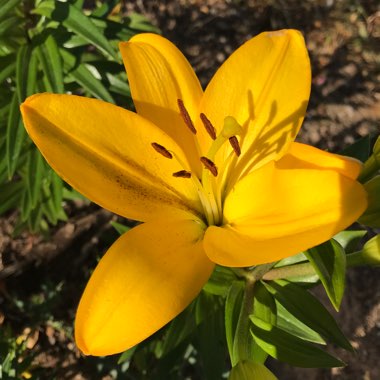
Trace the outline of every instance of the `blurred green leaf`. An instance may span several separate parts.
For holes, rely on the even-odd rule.
[[[344,363],[314,345],[284,331],[279,328],[256,317],[251,316],[252,323],[251,332],[255,340],[260,347],[271,356],[283,362],[285,362],[298,367],[311,368],[315,367],[322,368],[339,367],[344,366]]]
[[[42,195],[41,190],[42,181],[45,173],[45,165],[44,160],[40,152],[35,149],[30,152],[28,159],[26,174],[26,188],[29,193],[29,197],[31,204],[31,208],[35,208],[39,200]]]
[[[14,10],[14,8],[22,1],[20,0],[2,0],[0,4],[0,20],[7,16],[7,13]]]
[[[12,208],[16,208],[19,204],[19,200],[24,189],[24,183],[21,181],[14,181],[16,182],[11,182],[3,184],[0,184],[0,215]]]
[[[105,2],[104,2],[92,12],[91,16],[96,17],[103,18],[109,15],[115,7],[115,6],[119,4],[119,0],[110,0]]]
[[[63,93],[64,91],[63,81],[62,62],[61,58],[55,38],[50,34],[42,43],[37,46],[37,50],[38,56],[44,75],[46,89],[50,92],[57,93]]]
[[[2,57],[0,57],[0,84],[7,79],[15,72],[16,68],[15,56],[12,54],[13,55],[9,55]]]
[[[344,250],[340,244],[333,239],[332,239],[316,247],[312,248],[305,252],[305,254],[314,268],[319,277],[334,308],[338,311],[344,294],[346,273],[346,255]]]
[[[32,46],[32,45],[22,45],[19,50],[17,55],[16,72],[16,83],[19,103],[23,102],[27,96],[34,94],[36,84],[37,76],[37,58]]]
[[[8,178],[11,179],[15,171],[17,166],[18,160],[21,150],[26,134],[21,118],[19,107],[18,97],[16,92],[14,92],[11,102],[10,111],[8,119],[6,137],[6,158],[8,165]]]
[[[343,155],[355,158],[363,162],[365,162],[369,157],[371,153],[371,137],[368,135],[358,140],[354,143],[340,152],[341,155]]]
[[[277,301],[291,314],[310,328],[344,349],[351,351],[353,350],[351,345],[340,329],[335,320],[327,310],[315,297],[302,287],[284,280],[279,280],[264,284],[271,294],[272,293]]]
[[[267,368],[262,364],[247,360],[243,360],[238,362],[236,366],[233,367],[230,373],[228,380],[278,380],[276,376]]]
[[[208,293],[221,296],[226,297],[229,291],[232,282],[237,280],[235,275],[229,268],[223,267],[216,265],[214,271],[210,278],[203,288],[204,291]]]
[[[130,227],[117,222],[111,221],[110,223],[121,236],[123,234],[130,230]]]
[[[23,20],[18,17],[14,16],[12,16],[0,21],[0,35],[2,35],[7,31],[10,29],[11,29],[16,26],[19,26],[22,21]]]
[[[41,14],[53,20],[63,24],[67,28],[85,39],[89,43],[95,46],[106,55],[118,60],[118,58],[114,50],[108,41],[95,25],[92,21],[91,17],[87,16],[80,10],[76,7],[68,3],[52,1],[46,1],[33,11],[36,13]]]
[[[366,242],[362,250],[347,255],[347,262],[350,266],[367,265],[372,265],[376,266],[380,265],[380,236],[379,234]]]

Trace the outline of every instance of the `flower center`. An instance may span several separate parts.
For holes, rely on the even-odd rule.
[[[152,142],[152,146],[159,154],[168,159],[175,159],[183,169],[172,174],[174,177],[191,180],[197,191],[201,202],[208,225],[221,225],[223,221],[223,185],[226,179],[226,169],[233,155],[232,153],[223,161],[220,169],[216,166],[215,161],[216,155],[228,140],[236,156],[240,156],[241,151],[237,136],[242,135],[242,128],[233,116],[227,116],[224,120],[224,124],[219,135],[216,134],[216,130],[205,114],[201,113],[200,118],[205,129],[213,141],[206,155],[198,157],[203,166],[200,178],[181,160],[175,152],[167,150],[166,148],[156,142]],[[197,131],[185,106],[182,100],[177,101],[180,113],[184,123],[195,136]],[[201,152],[198,141],[195,137],[195,141],[199,152]]]

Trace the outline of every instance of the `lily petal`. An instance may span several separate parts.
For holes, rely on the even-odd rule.
[[[218,130],[222,127],[226,116],[233,116],[244,129],[244,135],[240,141],[242,152],[238,166],[233,170],[237,173],[248,173],[253,167],[257,168],[274,159],[278,159],[285,154],[298,132],[304,117],[310,93],[311,79],[310,63],[304,40],[300,32],[293,30],[283,30],[262,33],[244,44],[232,54],[218,70],[206,89],[200,110],[205,113]],[[223,159],[230,151],[229,147],[224,153]]]
[[[133,100],[138,114],[151,121],[172,137],[182,148],[192,160],[193,167],[200,169],[199,157],[194,136],[181,117],[179,111],[177,100],[181,98],[193,122],[199,117],[199,105],[203,92],[198,79],[189,63],[176,46],[166,39],[156,34],[145,33],[134,36],[127,42],[121,42],[119,46],[127,73]]]
[[[293,142],[290,146],[288,152],[278,161],[277,168],[304,168],[306,163],[308,168],[319,169],[334,170],[352,179],[356,179],[360,173],[363,165],[359,160],[349,157],[330,153],[308,145],[296,142]]]
[[[137,220],[145,221],[165,215],[175,215],[182,211],[195,213],[201,208],[195,188],[184,179],[172,177],[172,173],[183,169],[176,160],[163,157],[152,148],[151,143],[156,142],[163,145],[166,149],[173,150],[186,162],[181,150],[173,140],[153,124],[132,112],[99,100],[70,95],[39,94],[28,98],[21,108],[25,125],[30,135],[46,159],[58,174],[77,190],[99,205],[123,216]]]
[[[204,244],[207,255],[213,261],[224,266],[248,266],[275,261],[290,256],[327,240],[354,222],[363,213],[367,206],[367,195],[361,184],[334,170],[319,170],[305,162],[299,162],[295,168],[271,162],[242,179],[227,197],[224,205],[225,227],[209,227],[205,236]]]
[[[197,295],[211,274],[214,266],[204,253],[201,240],[204,232],[204,226],[197,220],[177,220],[169,222],[162,220],[139,225],[119,238],[102,258],[88,283],[78,308],[75,327],[75,334],[78,347],[86,354],[102,356],[121,352],[135,345],[155,332],[181,312]]]

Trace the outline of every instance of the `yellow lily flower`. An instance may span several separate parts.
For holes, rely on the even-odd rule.
[[[85,354],[106,355],[124,351],[148,337],[181,312],[198,294],[217,264],[234,267],[251,266],[275,261],[294,254],[327,240],[356,220],[367,207],[367,195],[356,179],[361,168],[357,161],[328,153],[294,141],[303,119],[309,98],[311,78],[308,54],[301,34],[293,29],[263,33],[245,43],[221,66],[204,92],[189,63],[175,46],[161,36],[150,34],[137,35],[120,47],[137,113],[98,100],[70,95],[38,94],[28,98],[22,106],[23,119],[28,132],[48,162],[64,180],[99,205],[125,217],[145,222],[119,238],[100,261],[89,282],[81,299],[76,318],[75,333],[78,346]]]

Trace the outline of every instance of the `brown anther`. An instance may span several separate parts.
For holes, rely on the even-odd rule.
[[[206,130],[212,139],[214,140],[217,138],[216,133],[216,131],[214,127],[210,121],[204,113],[201,113],[200,116],[202,122]]]
[[[174,177],[187,178],[191,178],[191,172],[185,170],[181,170],[172,174]]]
[[[200,159],[200,160],[205,167],[206,168],[216,177],[218,175],[218,171],[216,166],[214,162],[208,158],[203,156]]]
[[[230,145],[231,145],[234,151],[237,156],[240,156],[241,152],[240,146],[237,138],[235,137],[237,136],[233,136],[229,138]]]
[[[183,120],[186,125],[190,130],[193,134],[196,134],[197,132],[191,119],[189,114],[184,105],[184,103],[181,99],[177,99],[177,103],[180,111],[181,116]]]
[[[154,142],[155,143],[151,143],[152,147],[159,153],[163,156],[167,158],[172,159],[173,157],[172,155],[166,148],[159,144]]]

